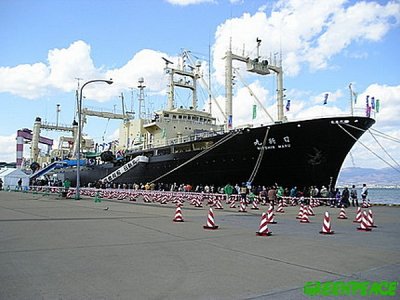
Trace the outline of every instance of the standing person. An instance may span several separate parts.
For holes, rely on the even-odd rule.
[[[364,183],[362,188],[361,195],[363,203],[365,203],[368,193],[368,189],[365,183]]]
[[[347,187],[345,187],[342,193],[341,204],[342,204],[341,207],[343,207],[343,205],[346,209],[349,205],[350,207],[349,196],[349,191]]]
[[[340,207],[341,203],[340,205],[341,195],[340,191],[337,187],[334,192],[333,200],[332,200],[331,204],[331,208],[336,207]]]
[[[268,201],[272,206],[273,208],[276,200],[276,191],[274,186],[272,186],[268,191]]]
[[[224,193],[226,196],[227,200],[229,200],[231,195],[232,195],[234,188],[229,182],[223,189]]]
[[[20,178],[17,183],[18,185],[18,190],[22,190],[22,178]]]
[[[358,207],[359,206],[358,201],[357,195],[357,191],[354,184],[353,186],[352,184],[352,188],[350,192],[350,196],[352,201],[352,206],[354,207],[356,202],[356,206]]]
[[[320,191],[320,194],[322,198],[327,198],[329,196],[329,192],[328,189],[324,186],[323,185]]]
[[[280,185],[277,189],[276,193],[277,199],[278,204],[283,201],[284,192],[284,188],[281,186]]]
[[[69,187],[70,189],[71,183],[69,179],[65,179],[63,184],[66,191],[68,191]]]
[[[263,186],[263,187],[259,194],[260,199],[263,204],[266,205],[266,204],[268,197],[267,189]]]
[[[245,184],[246,183],[242,183],[242,186],[240,188],[240,192],[241,200],[246,202],[247,194],[248,190]]]

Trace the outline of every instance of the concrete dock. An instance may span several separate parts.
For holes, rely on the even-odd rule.
[[[247,209],[247,213],[240,213],[224,204],[224,210],[214,210],[215,222],[219,226],[219,230],[203,230],[207,219],[208,207],[196,208],[185,203],[182,209],[184,223],[172,222],[176,206],[151,203],[109,200],[96,203],[90,198],[75,200],[29,193],[0,191],[0,299],[311,299],[302,291],[306,282],[324,281],[400,281],[400,207],[372,206],[376,227],[370,232],[360,232],[355,229],[360,225],[353,222],[356,210],[352,208],[346,209],[348,220],[337,219],[339,208],[315,207],[315,216],[310,216],[310,224],[301,224],[296,218],[300,207],[286,207],[283,214],[275,214],[276,224],[269,225],[272,236],[260,237],[255,234],[259,227],[261,214],[268,208],[260,205],[260,210]],[[330,212],[333,235],[320,235],[325,210]],[[386,299],[400,299],[400,291],[394,296]],[[376,297],[360,297],[360,299],[376,299]]]

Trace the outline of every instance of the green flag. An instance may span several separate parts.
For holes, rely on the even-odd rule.
[[[378,112],[379,114],[380,106],[380,101],[381,100],[377,99],[376,98],[375,107],[376,112]]]
[[[253,120],[256,119],[257,111],[257,107],[255,104],[253,105],[252,118]]]

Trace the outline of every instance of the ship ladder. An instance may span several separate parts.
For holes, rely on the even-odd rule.
[[[257,174],[258,171],[261,164],[262,159],[265,151],[265,146],[266,144],[269,131],[270,128],[268,127],[264,138],[260,152],[255,165],[251,174],[248,180],[248,182],[252,182]]]
[[[234,137],[241,132],[238,131],[236,132],[231,132],[227,135],[214,144],[209,148],[204,150],[185,162],[179,165],[173,169],[155,179],[150,182],[150,184],[156,182],[162,178],[176,171],[177,170],[193,161],[207,153],[221,145]]]

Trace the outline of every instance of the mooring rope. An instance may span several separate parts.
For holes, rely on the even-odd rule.
[[[357,142],[359,143],[365,148],[389,166],[395,170],[400,173],[400,170],[395,167],[388,162],[380,156],[373,151],[367,146],[365,145],[355,137],[342,126],[340,125],[342,124],[336,124],[344,131]]]
[[[345,124],[345,125],[364,132],[367,131],[368,131],[375,141],[386,154],[400,169],[400,165],[399,164],[388,152],[381,144],[376,138],[375,136],[370,129],[367,130],[359,128],[355,126],[349,124]],[[374,130],[381,134],[381,137],[388,139],[392,141],[396,142],[397,139],[376,130]],[[400,140],[398,140],[399,141],[400,143]]]
[[[268,135],[270,127],[267,127],[267,129],[260,152],[255,165],[251,174],[248,180],[248,182],[252,182],[254,179],[258,171],[261,164],[262,159],[265,151],[265,147],[267,140]]]

